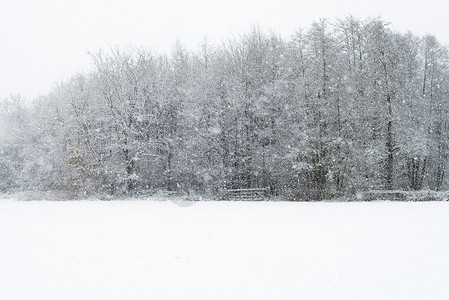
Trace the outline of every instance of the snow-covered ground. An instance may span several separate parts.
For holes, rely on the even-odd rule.
[[[433,299],[449,299],[449,202],[375,202],[367,203],[199,202],[185,208],[170,201],[28,201],[0,200],[0,299],[10,300],[131,299],[330,299]]]

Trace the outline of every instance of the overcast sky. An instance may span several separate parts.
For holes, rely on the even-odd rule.
[[[78,72],[88,70],[91,66],[87,52],[118,45],[139,45],[161,52],[171,48],[175,41],[179,40],[190,49],[195,49],[206,34],[214,43],[247,32],[251,25],[259,25],[263,28],[269,28],[282,34],[287,37],[294,33],[297,28],[310,26],[313,21],[323,17],[332,20],[351,14],[359,18],[380,16],[386,21],[391,22],[392,28],[401,32],[411,31],[416,34],[421,35],[428,33],[434,34],[443,44],[449,45],[449,5],[442,0],[428,0],[422,1],[408,0],[371,0],[367,2],[360,0],[311,0],[305,1],[283,0],[269,1],[245,0],[124,0],[120,1],[110,0],[1,0],[0,9],[0,99],[7,97],[11,94],[19,94],[29,100],[41,94],[46,94],[56,81],[63,80]]]

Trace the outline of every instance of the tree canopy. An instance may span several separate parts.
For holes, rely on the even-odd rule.
[[[394,31],[381,19],[360,20],[348,17],[334,22],[319,20],[306,30],[302,29],[288,39],[254,26],[247,34],[227,41],[220,46],[211,45],[206,38],[197,51],[191,51],[177,43],[170,54],[158,54],[142,48],[113,49],[91,55],[95,69],[88,74],[77,74],[28,106],[18,96],[5,99],[0,105],[0,191],[29,190],[64,190],[75,196],[94,194],[134,194],[157,190],[192,190],[213,195],[226,188],[270,187],[274,193],[294,198],[307,197],[318,199],[329,196],[351,194],[360,190],[383,189],[419,190],[424,189],[440,190],[449,187],[446,174],[449,150],[449,51],[432,36],[418,37],[410,33],[402,34]]]

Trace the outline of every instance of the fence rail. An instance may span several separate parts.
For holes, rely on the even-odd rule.
[[[240,201],[259,201],[268,200],[270,197],[270,188],[253,188],[251,189],[233,189],[225,190],[224,194],[223,199],[227,200]]]

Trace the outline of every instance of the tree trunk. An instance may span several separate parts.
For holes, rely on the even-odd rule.
[[[392,96],[388,94],[387,98],[388,114],[387,128],[386,137],[386,150],[387,154],[385,168],[385,190],[393,190],[393,179],[394,157],[394,144],[393,135],[392,112],[392,105],[391,101]]]

